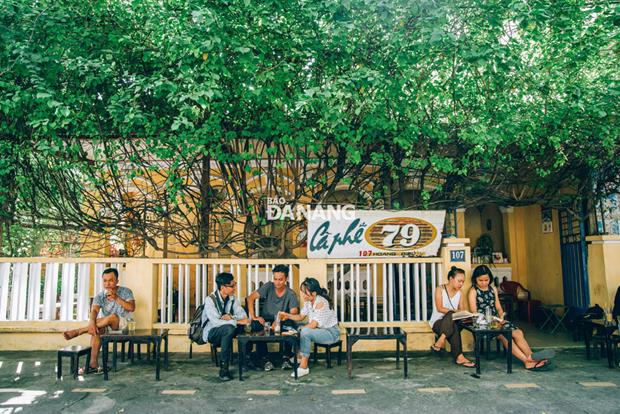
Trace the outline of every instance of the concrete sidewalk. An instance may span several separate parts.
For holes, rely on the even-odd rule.
[[[68,375],[57,382],[55,375],[55,352],[0,352],[0,413],[160,413],[193,412],[242,413],[252,411],[259,413],[402,413],[406,411],[436,413],[483,413],[488,412],[517,413],[620,413],[620,369],[609,369],[604,359],[587,361],[582,349],[559,349],[550,372],[528,372],[515,359],[513,374],[505,373],[505,361],[501,355],[494,355],[491,361],[482,360],[482,377],[472,378],[473,370],[455,366],[447,355],[436,357],[424,353],[409,355],[409,379],[403,379],[402,367],[396,371],[394,359],[385,354],[354,354],[353,379],[348,379],[345,365],[326,370],[323,361],[311,369],[311,374],[296,382],[290,376],[290,371],[275,370],[271,372],[248,371],[243,382],[236,380],[223,384],[216,378],[217,370],[208,355],[199,355],[189,361],[187,354],[171,354],[170,370],[162,370],[161,381],[155,381],[153,367],[143,360],[132,364],[120,363],[118,372],[111,372],[109,381],[104,381],[102,375],[91,374],[77,380]],[[68,361],[62,371],[68,372]]]

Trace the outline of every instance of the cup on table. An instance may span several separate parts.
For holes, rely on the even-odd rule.
[[[135,332],[136,328],[136,321],[132,319],[131,319],[127,321],[127,327],[129,332]]]
[[[268,335],[270,334],[271,327],[271,323],[269,322],[265,322],[264,327],[265,334]]]
[[[244,326],[244,332],[247,334],[251,333],[252,328],[251,327],[251,322],[245,325]]]

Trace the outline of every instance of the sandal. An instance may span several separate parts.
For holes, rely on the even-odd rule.
[[[476,366],[476,364],[474,362],[470,361],[465,361],[465,362],[458,363],[460,362],[455,362],[455,364],[456,364],[463,367],[470,368],[475,368]]]
[[[442,349],[435,346],[436,345],[431,345],[430,348],[430,352],[431,350],[432,354],[438,355],[440,354]]]
[[[527,368],[526,369],[526,370],[531,371],[547,371],[549,368],[549,362],[545,360],[541,360],[543,361],[538,361],[533,367]]]
[[[85,368],[79,368],[78,371],[78,375],[93,374],[102,374],[103,372],[103,368],[99,366],[95,368],[91,367]]]

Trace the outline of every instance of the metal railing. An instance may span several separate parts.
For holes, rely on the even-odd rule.
[[[376,261],[369,263],[355,263],[339,262],[328,265],[328,289],[331,293],[333,305],[341,322],[381,322],[404,321],[427,321],[434,305],[434,289],[442,280],[442,260],[435,258],[427,259],[404,259],[399,262],[387,262]]]
[[[27,261],[19,258],[14,261],[6,261],[0,262],[0,321],[82,321],[88,319],[91,299],[96,293],[102,290],[102,283],[101,274],[106,267],[115,267],[119,272],[119,278],[122,285],[123,263],[111,263],[107,261],[98,261],[77,259],[69,261],[62,259],[31,259]]]

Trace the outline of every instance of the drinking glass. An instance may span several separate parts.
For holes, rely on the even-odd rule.
[[[136,321],[132,319],[129,319],[127,322],[127,327],[129,332],[135,332],[136,328]]]
[[[493,316],[490,308],[486,308],[485,311],[485,319],[487,323],[488,324],[490,324],[492,322],[493,318]]]
[[[268,335],[270,334],[271,327],[271,323],[269,322],[265,322],[264,327],[265,334]]]

